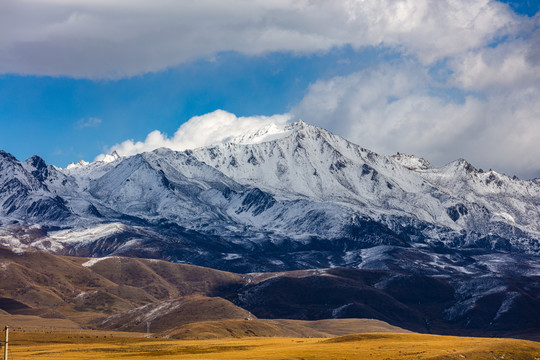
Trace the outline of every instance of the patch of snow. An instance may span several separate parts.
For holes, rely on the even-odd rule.
[[[233,260],[238,259],[242,257],[240,254],[232,253],[228,253],[222,258],[225,260]]]
[[[253,130],[237,137],[234,138],[229,142],[233,143],[246,145],[247,144],[255,144],[272,141],[283,138],[289,135],[292,131],[291,127],[279,126],[273,123],[262,128]]]
[[[115,151],[114,151],[110,154],[108,154],[103,157],[100,161],[104,163],[110,163],[120,159],[120,155]]]
[[[413,155],[409,155],[403,154],[398,152],[397,154],[392,156],[392,158],[401,164],[401,165],[410,170],[425,170],[432,169],[435,167],[426,160],[422,158],[419,158]]]
[[[55,253],[56,252],[60,252],[65,248],[63,244],[58,241],[47,239],[41,239],[32,243],[32,248],[43,251]]]
[[[127,249],[134,247],[136,247],[141,243],[141,239],[130,239],[130,240],[122,244],[122,245],[118,247],[116,251]]]
[[[357,251],[346,251],[343,257],[343,259],[344,263],[349,264],[355,261],[358,261],[361,257],[361,253]]]
[[[444,256],[438,255],[433,255],[430,257],[434,260],[425,264],[429,265],[433,268],[447,271],[451,269],[459,273],[469,274],[470,275],[476,272],[463,266],[453,265],[451,259]]]
[[[466,313],[474,308],[478,298],[474,297],[476,298],[472,298],[462,301],[461,301],[448,308],[443,311],[444,319],[448,321],[453,321],[464,315]]]
[[[108,223],[104,224],[100,224],[90,227],[69,229],[49,233],[49,239],[63,243],[85,243],[94,241],[98,239],[113,235],[113,234],[123,232],[126,228],[126,226],[120,223]]]
[[[21,247],[13,247],[15,248],[11,248],[11,251],[16,254],[19,255],[25,254],[28,251],[25,248]]]
[[[169,301],[164,301],[158,304],[149,304],[139,308],[135,309],[131,311],[138,312],[142,312],[142,314],[136,318],[136,322],[148,322],[153,320],[158,317],[163,316],[169,313],[182,306],[182,302],[175,300],[167,300]]]
[[[498,216],[506,220],[510,221],[514,223],[516,222],[513,216],[505,212],[500,212],[498,213],[494,213],[495,216]]]
[[[341,313],[348,307],[354,304],[350,303],[348,303],[332,310],[332,318],[337,319],[340,313]]]
[[[73,162],[69,164],[66,168],[67,169],[73,169],[83,167],[89,165],[90,163],[86,161],[82,160],[78,161],[80,162],[75,163]]]
[[[476,303],[480,298],[491,294],[500,293],[507,291],[507,286],[501,279],[486,277],[480,277],[466,281],[457,283],[455,290],[455,297],[457,301],[453,306],[444,310],[444,318],[451,321],[455,320],[462,316],[475,307]]]
[[[114,256],[105,256],[107,257],[96,258],[92,258],[82,264],[83,267],[91,267],[97,263],[104,260],[111,258],[118,258]]]
[[[99,292],[96,290],[92,291],[88,291],[90,292],[83,291],[81,292],[76,296],[75,296],[74,300],[83,300],[89,296],[92,295],[96,294]]]
[[[514,303],[516,299],[520,297],[520,294],[516,292],[510,292],[506,294],[506,296],[497,312],[496,317],[495,315],[494,320],[499,320],[500,316],[509,311],[513,303]]]
[[[362,263],[358,265],[358,269],[388,269],[388,267],[385,262],[393,258],[386,252],[388,252],[395,247],[384,245],[380,245],[370,248],[362,249],[360,253],[361,255]]]

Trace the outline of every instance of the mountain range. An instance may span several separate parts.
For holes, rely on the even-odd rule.
[[[86,256],[133,255],[208,265],[217,268],[245,271],[285,270],[341,266],[354,267],[361,265],[360,250],[380,245],[436,249],[478,248],[536,255],[540,249],[540,179],[522,180],[490,171],[477,170],[463,159],[437,169],[424,159],[402,154],[391,156],[379,155],[323,130],[300,121],[283,127],[269,126],[218,145],[181,152],[163,149],[124,158],[115,153],[102,162],[72,164],[65,169],[49,165],[36,155],[22,163],[6,152],[0,152],[0,220],[2,224],[1,243],[15,247],[28,246],[55,253]]]
[[[437,168],[424,159],[399,153],[392,156],[379,155],[320,128],[301,121],[280,127],[273,125],[244,134],[225,143],[179,152],[164,148],[128,157],[110,154],[102,161],[74,163],[64,169],[47,164],[38,156],[22,161],[0,150],[0,245],[22,253],[34,249],[61,255],[101,258],[111,256],[150,258],[197,265],[240,273],[259,273],[314,269],[324,271],[339,268],[386,272],[371,285],[384,292],[390,284],[402,292],[391,296],[402,304],[418,299],[410,291],[419,291],[426,281],[438,294],[424,296],[441,296],[437,315],[421,316],[412,321],[399,320],[398,325],[426,331],[430,317],[460,327],[509,329],[511,321],[504,318],[518,309],[538,309],[540,289],[540,179],[525,180],[479,169],[462,159]],[[275,318],[281,311],[290,318],[321,318],[368,315],[391,322],[391,317],[379,311],[365,311],[353,298],[361,293],[347,292],[332,308],[321,303],[308,315],[288,310],[285,304],[270,315]],[[269,308],[260,300],[271,298],[277,288],[300,285],[273,280],[235,295],[235,303],[246,309]],[[519,329],[539,329],[539,324],[526,322]],[[475,320],[470,318],[480,310],[485,311]]]

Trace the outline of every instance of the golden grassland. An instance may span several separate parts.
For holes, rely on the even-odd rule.
[[[14,331],[10,333],[9,360],[27,359],[60,360],[105,359],[220,359],[224,360],[261,359],[310,359],[317,360],[330,359],[334,360],[353,359],[491,359],[540,360],[540,343],[520,340],[442,336],[399,333],[380,333],[348,335],[331,339],[311,338],[284,338],[270,337],[234,338],[210,340],[181,340],[146,338],[140,333],[119,333],[96,331],[75,330],[71,332],[32,332]]]
[[[32,330],[37,331],[54,331],[58,332],[63,331],[70,331],[80,329],[80,325],[77,324],[70,320],[64,319],[51,319],[28,315],[0,315],[0,328],[2,331],[7,324],[14,330],[16,329],[30,331]]]

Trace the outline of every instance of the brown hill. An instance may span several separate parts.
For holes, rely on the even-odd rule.
[[[220,296],[236,290],[245,283],[245,279],[240,275],[218,270],[191,265],[173,263],[157,260],[116,257],[110,257],[99,261],[91,262],[90,269],[96,273],[118,285],[132,286],[143,290],[157,299],[162,300],[195,294],[202,294],[210,296]]]
[[[175,329],[159,334],[162,336],[176,339],[197,340],[248,337],[280,337],[293,336],[290,330],[281,328],[278,324],[273,324],[265,320],[253,319],[255,320],[232,320],[210,321],[199,322],[182,325]]]
[[[190,265],[170,263],[163,261],[114,257],[102,259],[93,259],[58,256],[35,250],[15,251],[0,247],[0,312],[10,314],[33,315],[52,318],[68,318],[80,324],[86,325],[100,318],[134,309],[145,305],[189,295],[224,296],[235,291],[245,283],[245,279],[239,275]]]
[[[110,316],[94,324],[101,329],[124,331],[135,331],[142,332],[147,330],[147,324],[149,324],[151,332],[163,332],[173,330],[183,325],[202,321],[232,319],[244,319],[252,317],[249,312],[236,306],[230,302],[222,298],[216,297],[209,297],[197,295],[188,296],[165,301],[157,302],[143,306],[124,312]]]
[[[200,322],[183,325],[171,331],[166,332],[160,335],[172,338],[181,339],[201,340],[205,339],[253,337],[286,337],[321,338],[339,336],[358,333],[405,333],[409,331],[388,324],[381,321],[369,319],[332,319],[316,321],[308,321],[281,319],[255,319],[250,321],[244,320],[233,320],[211,321]]]
[[[318,337],[331,337],[359,333],[408,333],[409,331],[389,324],[383,321],[372,319],[327,319],[315,321],[289,320],[287,319],[278,319],[274,320],[265,320],[271,324],[275,324],[285,329],[292,328],[296,331],[303,329],[308,329],[317,334]],[[300,337],[314,337],[317,335],[306,333],[304,336],[302,332],[297,332]],[[288,336],[295,336],[294,333]]]

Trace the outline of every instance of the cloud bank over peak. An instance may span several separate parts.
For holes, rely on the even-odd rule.
[[[497,38],[516,33],[523,25],[523,19],[517,16],[507,5],[491,0],[363,0],[310,1],[306,0],[255,1],[237,0],[226,1],[202,0],[194,2],[163,0],[148,1],[42,0],[2,0],[0,4],[0,73],[10,73],[58,76],[62,75],[79,78],[119,78],[163,70],[194,59],[209,58],[222,51],[234,51],[249,55],[258,55],[274,51],[301,53],[313,53],[347,45],[357,48],[368,46],[387,46],[417,58],[424,64],[485,46]]]
[[[521,85],[505,86],[499,83],[496,87],[490,82],[476,83],[478,87],[484,86],[488,89],[480,93],[466,93],[461,96],[450,96],[446,88],[441,90],[441,85],[433,80],[421,65],[412,63],[396,66],[382,65],[345,76],[340,76],[314,83],[304,98],[292,111],[293,116],[300,117],[313,124],[318,125],[374,151],[384,154],[403,152],[424,157],[440,166],[459,158],[465,158],[476,166],[526,178],[540,177],[540,144],[537,137],[540,132],[540,82],[531,67],[519,69],[505,78],[505,82],[515,82]],[[482,71],[494,72],[500,64],[513,59],[515,54],[510,53]],[[475,69],[471,69],[471,76],[476,73]]]
[[[540,177],[540,78],[540,11],[521,16],[502,0],[229,0],[200,0],[196,2],[163,0],[1,0],[0,5],[0,74],[29,74],[91,79],[120,79],[178,67],[176,82],[169,92],[151,97],[149,89],[173,81],[141,76],[143,95],[120,97],[120,106],[136,108],[140,99],[142,108],[179,100],[175,96],[187,99],[184,107],[171,106],[165,117],[182,119],[184,114],[202,114],[215,109],[212,104],[244,113],[254,113],[259,105],[265,114],[285,114],[266,117],[242,117],[220,110],[190,119],[171,136],[156,130],[146,135],[145,140],[127,140],[106,149],[126,156],[163,147],[182,150],[219,142],[273,122],[281,123],[300,118],[314,125],[323,127],[354,142],[383,154],[399,152],[414,153],[440,165],[458,158],[466,158],[478,166],[524,177]],[[242,78],[221,82],[213,77],[202,77],[201,86],[187,85],[189,91],[181,92],[182,75],[189,79],[189,67],[212,68],[213,59],[229,71],[225,53],[233,53],[247,63],[261,61],[246,70],[240,65],[234,69]],[[84,117],[73,125],[80,135],[106,129],[109,122],[114,123],[115,113],[107,115],[107,101],[92,100],[105,107],[94,111],[108,121]],[[247,82],[262,95],[247,106],[226,97],[243,90]],[[207,96],[210,101],[193,110],[189,93],[200,98]],[[87,81],[68,79],[73,82],[117,84],[130,81]],[[292,67],[282,67],[292,58],[303,60]],[[125,84],[119,84],[112,93],[125,91]],[[153,115],[151,110],[136,116],[149,118]],[[304,70],[312,76],[296,76]],[[351,65],[338,67],[340,60]]]
[[[173,136],[169,137],[165,134],[157,130],[150,132],[146,137],[144,141],[127,140],[108,149],[108,153],[116,152],[121,156],[128,156],[150,151],[163,147],[178,151],[192,149],[217,143],[225,142],[252,130],[264,127],[272,124],[283,125],[291,120],[291,116],[287,114],[281,115],[240,117],[223,110],[216,110],[216,111],[200,116],[193,117],[179,127]],[[94,160],[101,161],[106,158],[107,154],[100,154]]]

